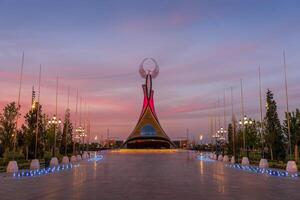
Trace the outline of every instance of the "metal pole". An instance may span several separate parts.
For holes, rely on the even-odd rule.
[[[20,99],[21,95],[22,81],[23,76],[24,60],[24,51],[22,55],[21,68],[20,72],[19,87],[18,95],[17,106],[18,112],[16,118],[15,128],[14,132],[15,132],[13,136],[14,137],[13,140],[13,160],[15,156],[16,147],[17,133],[18,123],[20,107]]]
[[[222,128],[221,127],[221,120],[220,107],[220,99],[218,96],[218,129]]]
[[[81,136],[82,130],[81,123],[81,119],[82,115],[81,117],[82,113],[82,97],[80,97],[80,104],[79,108],[80,106],[79,111],[79,124],[81,131],[80,129],[79,142],[79,150],[81,153]]]
[[[57,73],[56,86],[56,100],[55,111],[56,121],[58,118],[57,119],[58,115],[57,117],[57,112],[58,96],[58,82],[59,80],[58,75]],[[56,127],[57,123],[55,123],[54,126],[54,150],[53,155],[55,158],[56,154]]]
[[[226,91],[224,88],[223,106],[224,108],[224,114],[223,112],[224,116],[223,120],[224,126],[224,130],[225,132],[227,130],[226,126],[227,126],[226,122],[227,124],[226,119]],[[224,137],[226,141],[226,132],[224,136]]]
[[[66,123],[66,127],[65,142],[65,155],[67,155],[67,136],[69,129],[69,120],[67,124]],[[69,107],[69,102],[70,92],[70,88],[68,85],[68,89],[67,93],[68,91],[67,104],[67,108],[68,112],[70,112]]]
[[[284,68],[285,82],[285,87],[286,103],[287,117],[288,135],[289,151],[290,161],[292,158],[292,154],[291,143],[291,139],[290,124],[289,107],[288,90],[287,78],[286,63],[285,51],[283,51]]]
[[[40,99],[40,92],[41,76],[41,64],[39,70],[39,75],[38,90],[38,101],[37,106],[36,110],[37,108],[36,121],[36,130],[35,145],[35,160],[37,157],[37,149],[38,139],[39,123],[39,115]]]
[[[262,148],[261,146],[262,150],[262,158],[264,158],[264,148],[263,133],[263,120],[262,105],[262,95],[261,80],[261,69],[259,65],[259,93],[260,109],[260,121],[261,125],[260,130],[261,142]]]
[[[76,142],[75,138],[76,140],[77,131],[76,133],[77,125],[77,118],[78,104],[78,90],[77,88],[76,98],[76,102],[75,117],[75,135],[73,137],[73,155],[75,155],[76,151],[75,146],[76,148],[75,144]]]
[[[233,153],[234,157],[236,156],[235,153],[236,155],[235,148],[235,142],[236,132],[235,134],[236,129],[235,124],[234,113],[233,98],[233,87],[231,87],[231,105],[232,119],[233,135]]]
[[[244,108],[244,103],[243,88],[243,81],[242,79],[240,80],[241,86],[241,98],[242,114],[242,121],[243,137],[243,150],[244,152],[246,148],[245,135],[244,119],[245,115]]]

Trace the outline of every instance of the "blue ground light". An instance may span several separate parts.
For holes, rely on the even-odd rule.
[[[103,159],[103,155],[97,155],[93,157],[88,159],[89,162],[97,162]]]
[[[298,173],[291,174],[287,172],[282,170],[272,169],[269,168],[269,169],[260,168],[256,166],[244,166],[240,164],[225,164],[225,166],[231,168],[244,171],[260,174],[262,174],[270,176],[283,177],[287,177],[294,178],[298,177]],[[211,159],[206,155],[198,155],[197,158],[199,160],[207,162],[215,162],[215,160]]]
[[[224,166],[226,166],[235,169],[251,172],[261,174],[265,174],[270,176],[283,177],[287,177],[294,178],[298,177],[298,173],[291,174],[287,172],[282,170],[272,169],[268,169],[260,168],[256,166],[244,166],[240,164],[228,164]]]
[[[13,173],[13,177],[15,178],[30,177],[45,175],[49,174],[56,173],[64,171],[69,170],[75,167],[79,167],[81,165],[77,164],[68,164],[64,165],[59,165],[54,167],[50,167],[42,169],[34,170],[23,170],[19,172],[15,173]]]
[[[211,159],[207,156],[202,155],[198,155],[197,158],[199,160],[207,162],[215,162],[215,160]]]

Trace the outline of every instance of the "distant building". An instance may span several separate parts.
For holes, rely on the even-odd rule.
[[[175,139],[177,140],[173,140],[171,141],[175,144],[177,148],[181,148],[184,149],[188,148],[188,140],[186,139]]]

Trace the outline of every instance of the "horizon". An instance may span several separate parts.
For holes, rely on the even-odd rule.
[[[70,97],[71,114],[74,118],[75,111],[76,89],[78,88],[80,96],[85,98],[90,111],[92,139],[96,134],[106,136],[106,130],[110,128],[110,136],[126,139],[137,123],[142,107],[143,94],[141,85],[145,83],[138,73],[138,67],[144,57],[154,57],[160,66],[160,73],[153,83],[156,112],[164,130],[173,139],[186,136],[186,129],[190,130],[190,136],[197,138],[200,133],[204,135],[204,139],[210,141],[209,116],[219,97],[222,105],[224,88],[226,91],[227,123],[231,117],[230,87],[234,87],[234,104],[235,114],[240,117],[240,78],[244,81],[245,113],[249,118],[259,119],[259,101],[258,66],[261,66],[263,99],[268,88],[273,92],[278,108],[278,114],[282,120],[285,108],[284,73],[282,52],[286,51],[290,112],[299,107],[300,91],[297,84],[300,73],[298,52],[300,52],[298,36],[300,32],[298,7],[300,3],[296,1],[287,2],[273,1],[266,2],[256,1],[230,2],[226,3],[190,1],[186,4],[182,1],[163,2],[159,4],[134,1],[90,2],[74,1],[46,1],[40,2],[32,0],[27,2],[0,1],[0,21],[2,29],[0,31],[0,79],[1,86],[0,109],[2,110],[8,102],[17,101],[22,51],[26,52],[25,57],[21,103],[22,118],[31,106],[31,91],[33,84],[37,90],[39,65],[42,64],[41,98],[40,102],[44,110],[50,117],[54,114],[55,102],[56,74],[59,75],[58,117],[63,118],[67,103],[67,87],[71,86]],[[221,120],[223,115],[223,108],[220,108]]]

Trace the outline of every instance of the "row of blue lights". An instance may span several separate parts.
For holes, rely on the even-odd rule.
[[[202,155],[198,155],[197,158],[198,160],[208,162],[213,162],[216,160],[211,159],[207,156]]]
[[[298,177],[298,173],[289,173],[285,171],[273,169],[270,169],[260,168],[256,166],[246,166],[239,164],[227,164],[226,166],[231,168],[246,171],[261,174],[265,174],[270,176],[283,177],[288,177],[293,178]]]
[[[103,155],[97,155],[93,157],[88,159],[89,162],[94,161],[96,162],[102,160],[103,159]]]
[[[19,172],[13,173],[13,177],[18,178],[25,177],[29,177],[45,175],[55,173],[64,171],[69,170],[75,167],[79,167],[79,164],[73,164],[69,163],[71,164],[64,164],[52,167],[45,168],[41,169],[33,170],[23,170]]]

